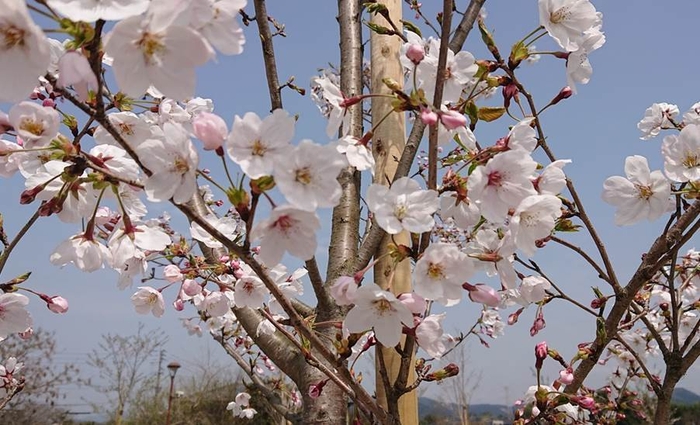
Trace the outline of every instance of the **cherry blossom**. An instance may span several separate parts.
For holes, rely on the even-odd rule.
[[[344,135],[348,133],[350,129],[349,122],[350,117],[347,113],[347,109],[346,100],[344,96],[337,85],[332,82],[326,75],[321,77],[314,77],[312,80],[312,86],[316,86],[320,87],[323,99],[325,99],[329,121],[326,128],[326,133],[328,137],[333,137],[339,130],[342,124]]]
[[[53,10],[60,14],[65,16],[74,21],[93,22],[99,19],[108,20],[121,20],[133,16],[139,15],[145,12],[149,5],[149,0],[48,0],[47,3]]]
[[[249,406],[249,402],[251,397],[248,393],[243,392],[236,395],[235,401],[229,402],[226,409],[232,411],[233,417],[252,419],[257,412],[257,411]]]
[[[416,264],[414,272],[414,289],[417,294],[427,299],[436,301],[446,306],[456,305],[462,298],[462,285],[474,272],[472,260],[458,249],[456,245],[444,243],[431,243]]]
[[[372,184],[367,191],[367,203],[378,225],[390,234],[396,234],[404,230],[416,233],[431,231],[435,223],[432,214],[436,212],[438,205],[437,192],[433,190],[421,190],[418,182],[407,177],[403,177],[392,183],[391,187],[376,184]]]
[[[228,216],[218,217],[212,215],[208,215],[204,219],[225,236],[230,239],[233,240],[238,230],[238,222],[233,218]],[[217,240],[203,229],[199,224],[192,222],[190,226],[190,231],[193,238],[204,243],[208,248],[222,248],[223,244]]]
[[[538,276],[529,276],[524,278],[519,289],[520,294],[524,301],[528,303],[535,303],[543,301],[546,296],[546,291],[551,288],[551,283],[545,278]]]
[[[481,217],[481,213],[476,203],[471,201],[468,197],[463,197],[457,192],[443,192],[440,197],[440,206],[439,215],[444,220],[451,218],[456,226],[462,229],[468,229],[478,223]]]
[[[344,323],[348,330],[353,333],[359,333],[373,328],[376,339],[385,346],[392,347],[399,343],[402,332],[403,324],[413,326],[413,316],[406,306],[402,303],[391,293],[383,290],[374,283],[368,283],[357,289],[355,305],[346,316]]]
[[[60,88],[65,88],[71,85],[75,89],[79,100],[84,101],[88,101],[88,90],[97,91],[98,87],[98,83],[97,78],[93,72],[86,57],[79,52],[75,51],[67,51],[61,58],[58,63],[59,73],[59,77],[57,81],[56,86]]]
[[[153,132],[150,125],[142,118],[131,112],[118,112],[107,115],[108,119],[117,132],[127,143],[130,147],[135,148],[142,142],[151,137]],[[117,145],[116,140],[101,125],[95,128],[94,139],[97,144],[106,144]]]
[[[235,117],[231,132],[226,143],[226,149],[229,156],[251,179],[255,179],[272,174],[275,158],[285,159],[292,149],[290,142],[294,134],[295,120],[285,110],[277,109],[269,116],[262,120],[254,113],[250,112],[245,114],[242,119],[239,115]]]
[[[472,79],[478,70],[474,57],[471,53],[464,51],[456,53],[448,49],[447,54],[447,59],[445,72],[446,76],[444,83],[443,103],[454,103],[460,98],[462,91],[465,87]],[[429,48],[427,54],[417,67],[417,79],[421,81],[420,87],[424,89],[426,98],[430,103],[433,100],[437,75],[437,70],[440,40],[432,37],[429,41]]]
[[[0,11],[0,37],[3,41],[0,45],[0,102],[17,102],[27,97],[33,90],[38,83],[38,78],[46,73],[51,61],[51,52],[50,43],[40,27],[33,22],[29,14],[25,0],[5,0]]]
[[[497,291],[488,285],[482,284],[471,285],[467,283],[463,285],[467,290],[471,301],[495,308],[499,306],[501,302],[501,297]]]
[[[251,236],[253,240],[260,240],[260,259],[266,264],[272,266],[279,264],[285,251],[298,258],[305,260],[311,259],[315,253],[317,245],[315,232],[320,226],[318,216],[314,213],[298,209],[290,205],[284,205],[275,208],[267,219],[261,221],[252,229]]]
[[[550,235],[554,228],[556,219],[561,216],[561,210],[562,202],[558,197],[551,195],[531,195],[523,200],[516,209],[512,217],[509,225],[517,247],[530,257],[535,254],[537,240],[542,239]]]
[[[139,287],[137,292],[132,295],[131,299],[137,313],[140,314],[147,314],[151,313],[156,317],[160,317],[164,314],[165,308],[164,300],[161,292],[151,287],[146,286],[144,287]]]
[[[197,1],[191,2],[191,10],[188,11],[191,17],[189,25],[201,33],[214,48],[224,55],[236,55],[242,53],[245,42],[245,38],[242,30],[237,21],[239,11],[245,8],[248,0],[207,0],[205,1]]]
[[[0,338],[5,339],[11,334],[25,331],[32,326],[32,320],[30,315],[26,308],[29,302],[29,298],[24,295],[16,293],[4,293],[0,295]]]
[[[337,151],[345,155],[348,163],[359,171],[371,170],[370,171],[373,176],[374,174],[375,161],[370,149],[365,145],[359,142],[358,139],[352,136],[345,136],[337,141],[336,147]]]
[[[540,195],[558,195],[563,190],[566,185],[566,177],[563,171],[564,166],[572,162],[571,160],[566,159],[564,160],[557,160],[551,163],[544,168],[539,176],[535,178],[533,183],[535,188]]]
[[[330,288],[330,292],[337,305],[352,305],[355,301],[355,294],[358,288],[358,286],[354,278],[350,276],[339,276]]]
[[[651,172],[646,157],[636,155],[627,157],[625,163],[625,169],[626,177],[614,176],[606,179],[602,196],[604,201],[616,207],[615,220],[616,225],[626,225],[633,224],[646,218],[650,221],[656,220],[668,211],[671,186],[660,170]]]
[[[156,13],[149,13],[146,18],[135,16],[119,21],[105,37],[104,49],[106,54],[112,57],[114,74],[121,91],[133,97],[141,97],[151,84],[166,96],[178,100],[183,100],[194,95],[195,87],[195,68],[204,64],[212,57],[212,52],[208,44],[200,33],[188,27],[171,24],[168,19]]]
[[[662,144],[662,152],[664,156],[664,170],[668,178],[676,182],[700,181],[700,125],[696,124],[688,124],[680,131],[679,135],[670,135],[665,137]]]
[[[244,276],[236,282],[235,289],[235,305],[240,308],[243,307],[249,307],[255,309],[263,307],[264,301],[268,294],[268,291],[262,281],[256,276]]]
[[[61,314],[67,312],[69,307],[68,302],[66,299],[60,296],[55,296],[47,298],[47,308],[52,312],[57,314]]]
[[[337,179],[338,174],[347,164],[341,154],[332,146],[325,146],[319,145],[309,140],[302,140],[300,144],[291,152],[283,158],[276,158],[273,176],[278,187],[289,203],[302,210],[313,211],[321,207],[333,207],[338,203],[341,193],[341,187]]]
[[[61,243],[50,256],[50,262],[55,265],[62,266],[72,262],[79,270],[86,272],[92,272],[101,268],[104,262],[111,262],[112,255],[108,248],[104,245],[94,240],[94,238],[86,233],[80,233]]]
[[[585,31],[577,49],[569,54],[566,64],[567,74],[567,84],[575,95],[576,87],[575,83],[588,84],[593,71],[587,56],[595,50],[603,46],[606,40],[604,35],[598,28],[593,28]]]
[[[599,19],[595,8],[589,0],[539,0],[540,25],[544,26],[552,38],[564,49],[568,51],[575,51],[580,45],[583,32],[595,26]]]
[[[7,154],[10,152],[19,151],[23,150],[22,146],[7,140],[4,140],[0,135],[0,177],[11,177],[19,169],[18,160],[18,154]]]
[[[422,320],[415,330],[416,340],[419,346],[431,356],[435,358],[441,358],[446,351],[454,346],[453,340],[444,334],[442,323],[446,316],[443,312],[442,314],[430,315]]]
[[[142,162],[153,174],[146,180],[144,189],[149,200],[156,202],[162,202],[173,198],[175,203],[183,204],[191,199],[196,190],[196,174],[199,158],[189,137],[181,128],[174,124],[166,123],[163,128],[164,137],[148,139],[137,147],[137,152]]]
[[[671,121],[680,113],[678,106],[676,105],[665,103],[655,103],[646,109],[644,117],[637,125],[638,129],[642,132],[641,140],[647,140],[658,135],[661,129],[670,129],[675,127]]]
[[[537,163],[523,150],[512,150],[497,155],[488,161],[486,165],[477,167],[469,177],[467,185],[471,198],[478,202],[483,216],[490,221],[499,222],[505,219],[510,208],[515,208],[527,196],[536,194],[531,182],[530,177],[537,167]]]
[[[52,139],[57,136],[59,130],[60,120],[58,112],[52,108],[42,106],[33,102],[24,101],[14,105],[10,110],[8,115],[9,121],[16,131],[18,136],[22,138],[25,148],[46,147]]]

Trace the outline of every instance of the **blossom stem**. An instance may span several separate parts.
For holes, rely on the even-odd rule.
[[[545,29],[544,26],[540,26],[538,27],[529,33],[519,41],[522,43],[526,43],[524,42],[529,38],[533,36],[538,32]]]
[[[39,207],[29,220],[25,224],[16,235],[10,242],[8,246],[4,249],[0,255],[0,272],[1,274],[10,255],[16,246],[40,216],[41,207]]]
[[[223,164],[224,170],[228,180],[231,185],[231,187],[236,187],[230,174],[226,160],[224,156],[219,157],[221,158]]]
[[[197,170],[197,174],[202,177],[206,180],[211,183],[223,192],[226,193],[226,189],[224,188],[206,173],[200,170]]]

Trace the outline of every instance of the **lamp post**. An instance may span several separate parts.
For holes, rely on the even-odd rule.
[[[169,372],[170,380],[170,388],[169,392],[168,405],[166,419],[166,425],[170,425],[171,409],[172,405],[174,384],[174,379],[178,369],[181,367],[179,363],[175,362],[171,362],[166,366]]]

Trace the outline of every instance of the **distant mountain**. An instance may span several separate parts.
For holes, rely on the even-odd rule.
[[[700,395],[697,394],[687,389],[683,388],[675,388],[672,398],[672,402],[678,404],[693,404],[700,403]]]
[[[419,415],[421,419],[431,415],[449,419],[459,420],[459,406],[453,403],[446,403],[424,397],[420,397],[418,401],[419,407]],[[486,414],[490,414],[495,418],[502,417],[505,419],[510,419],[512,415],[509,413],[509,409],[506,405],[486,404],[472,404],[469,408],[470,416],[480,416]]]

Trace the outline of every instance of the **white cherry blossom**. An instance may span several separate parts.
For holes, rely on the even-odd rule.
[[[664,170],[667,177],[674,181],[680,182],[695,181],[700,181],[700,125],[696,124],[688,124],[680,131],[679,135],[670,135],[665,137],[662,144],[662,151],[664,158]]]
[[[375,160],[370,149],[365,145],[359,142],[357,138],[352,136],[346,136],[335,142],[338,153],[345,154],[348,163],[359,171],[370,170],[371,174],[374,175]]]
[[[606,40],[603,32],[596,28],[585,31],[583,37],[579,43],[579,47],[570,53],[567,59],[566,65],[567,77],[567,83],[575,95],[576,91],[576,83],[587,84],[590,80],[593,70],[588,59],[588,55],[595,50],[603,46]]]
[[[106,246],[94,240],[94,238],[84,233],[80,233],[66,240],[59,245],[50,256],[50,262],[55,265],[62,266],[72,262],[77,268],[84,272],[92,272],[101,268],[104,262],[110,263],[111,259],[111,253]]]
[[[432,358],[441,358],[443,354],[454,346],[454,339],[448,335],[445,334],[442,323],[446,316],[446,313],[430,315],[422,320],[420,324],[415,328],[416,341],[420,347],[428,353]]]
[[[166,123],[163,128],[165,137],[148,139],[137,147],[137,152],[142,162],[153,174],[146,180],[144,189],[149,200],[156,202],[162,202],[173,198],[174,202],[181,204],[188,202],[196,192],[196,173],[199,160],[198,155],[188,135],[175,124]]]
[[[99,19],[108,20],[121,20],[129,17],[143,14],[149,6],[150,0],[48,0],[47,3],[54,11],[74,21],[93,22]]]
[[[290,142],[294,135],[295,119],[282,109],[277,109],[270,115],[262,120],[255,113],[249,112],[242,117],[236,116],[233,123],[232,130],[225,144],[228,155],[251,179],[255,179],[272,174],[275,158],[285,159],[292,149]]]
[[[392,183],[391,187],[376,184],[372,184],[367,191],[367,203],[378,225],[390,234],[396,234],[404,230],[415,233],[420,233],[432,230],[434,223],[432,215],[438,208],[437,192],[433,190],[421,190],[418,182],[407,177],[403,177]]]
[[[474,56],[470,53],[466,51],[461,51],[456,54],[448,48],[446,67],[445,71],[446,77],[444,84],[443,103],[454,103],[460,98],[462,91],[465,87],[472,79],[478,70],[478,66],[475,62]],[[417,71],[417,79],[422,82],[420,88],[424,89],[426,98],[428,102],[432,102],[434,96],[439,52],[440,40],[433,38],[429,40],[429,48],[428,53],[418,66]]]
[[[647,140],[658,135],[661,129],[672,129],[674,126],[671,120],[675,119],[680,111],[677,105],[665,103],[655,103],[646,109],[644,117],[637,125],[638,129],[642,132],[641,140]]]
[[[139,97],[145,94],[151,84],[166,96],[178,100],[183,100],[194,95],[196,78],[195,68],[204,64],[212,57],[212,52],[208,44],[200,33],[188,27],[170,24],[169,19],[150,12],[146,17],[135,16],[119,21],[105,37],[104,52],[113,58],[114,75],[121,91],[132,97]]]
[[[205,220],[232,241],[238,229],[238,223],[234,218],[227,216],[217,217],[212,214],[205,217]],[[208,248],[222,248],[223,244],[217,240],[203,229],[199,224],[192,222],[190,226],[190,231],[193,238],[204,243]]]
[[[625,169],[626,177],[614,176],[606,179],[602,196],[604,201],[616,207],[615,220],[616,225],[626,225],[633,224],[646,218],[650,221],[656,220],[668,211],[671,186],[660,170],[651,172],[646,157],[636,155],[627,157],[625,163]]]
[[[596,10],[592,3],[588,0],[539,0],[540,25],[544,26],[552,38],[554,38],[561,47],[567,51],[575,51],[579,46],[583,32],[595,26],[599,20]]]
[[[413,327],[413,316],[409,309],[390,292],[383,290],[374,283],[368,283],[357,289],[354,306],[347,315],[344,324],[350,333],[358,333],[373,329],[377,341],[388,347],[392,347],[398,344],[402,335],[403,324]]]
[[[463,197],[457,192],[452,191],[450,192],[443,192],[440,196],[440,208],[439,215],[444,220],[451,218],[456,226],[463,230],[467,230],[478,223],[481,217],[480,211],[477,205],[467,197]]]
[[[473,260],[459,250],[456,245],[445,243],[431,243],[416,263],[414,274],[414,291],[425,299],[434,300],[446,306],[456,305],[461,300],[463,291],[462,284],[470,278],[474,271]]]
[[[312,87],[316,86],[321,88],[321,97],[326,101],[324,109],[328,115],[328,123],[326,129],[326,133],[328,137],[333,137],[339,130],[342,124],[344,136],[350,131],[349,121],[350,115],[347,114],[347,108],[344,104],[345,98],[339,87],[327,76],[321,76],[312,78]]]
[[[51,51],[50,44],[40,27],[33,22],[29,14],[25,0],[4,0],[0,9],[0,53],[0,102],[17,102],[29,96],[38,83],[38,78],[46,73],[51,61]]]
[[[137,292],[132,295],[131,300],[137,313],[145,315],[151,313],[156,317],[161,317],[165,311],[165,306],[163,297],[161,292],[151,287],[146,286],[144,287],[139,287]]]
[[[29,298],[22,294],[14,293],[4,293],[0,295],[0,321],[0,339],[4,339],[14,333],[24,332],[32,326],[32,319],[26,308],[29,302]]]
[[[534,303],[541,302],[546,296],[546,291],[551,288],[551,283],[546,279],[539,276],[529,276],[524,278],[519,288],[521,298],[528,303]]]
[[[235,285],[235,305],[240,308],[245,307],[249,307],[255,309],[263,307],[265,299],[269,293],[263,282],[256,276],[245,276],[238,280]]]
[[[78,99],[82,101],[88,101],[89,89],[96,93],[98,86],[97,78],[93,72],[87,58],[81,53],[77,51],[67,51],[61,58],[58,63],[59,75],[56,85],[60,88],[73,87],[78,95]]]
[[[566,176],[562,168],[567,164],[571,163],[572,161],[568,159],[558,160],[551,163],[544,168],[539,176],[534,179],[534,186],[538,193],[542,195],[558,195],[566,186]]]
[[[490,221],[499,222],[505,219],[510,208],[514,208],[527,196],[536,194],[530,179],[538,164],[523,150],[517,149],[498,154],[487,162],[485,166],[478,166],[469,177],[467,184],[470,197],[478,202],[483,216]]]
[[[19,167],[19,159],[21,154],[7,154],[11,152],[24,150],[22,146],[10,141],[4,139],[0,135],[0,177],[10,177],[15,174]]]
[[[45,147],[49,144],[51,140],[57,136],[60,124],[60,120],[58,112],[54,109],[49,107],[45,107],[33,102],[25,101],[17,104],[12,107],[9,112],[8,117],[10,123],[14,128],[18,136],[23,140],[25,148]]]
[[[143,119],[137,115],[131,112],[117,112],[107,115],[108,119],[112,125],[131,148],[136,148],[139,144],[153,136],[151,126]],[[94,139],[97,144],[105,144],[118,145],[115,139],[101,125],[95,128]]]
[[[277,186],[289,203],[302,210],[313,211],[322,207],[333,207],[338,203],[341,193],[341,186],[337,180],[337,176],[347,163],[335,147],[319,145],[309,140],[302,140],[299,145],[283,158],[279,157],[275,160],[273,176]]]
[[[517,247],[530,257],[535,254],[536,246],[536,241],[549,236],[554,228],[556,219],[561,216],[561,209],[562,203],[560,199],[553,195],[531,195],[523,200],[516,209],[510,221],[510,229]]]
[[[277,265],[281,260],[285,252],[303,260],[311,259],[314,255],[317,247],[316,232],[320,226],[319,218],[315,213],[298,209],[290,205],[284,205],[275,208],[267,219],[261,221],[252,229],[251,236],[253,240],[260,240],[260,251],[259,255],[262,261],[269,266]]]
[[[201,33],[214,48],[223,54],[228,55],[236,55],[242,53],[245,42],[245,38],[242,30],[237,21],[239,10],[244,9],[248,0],[206,0],[204,1],[195,1],[191,3],[191,10],[188,11],[191,17],[189,25]]]

